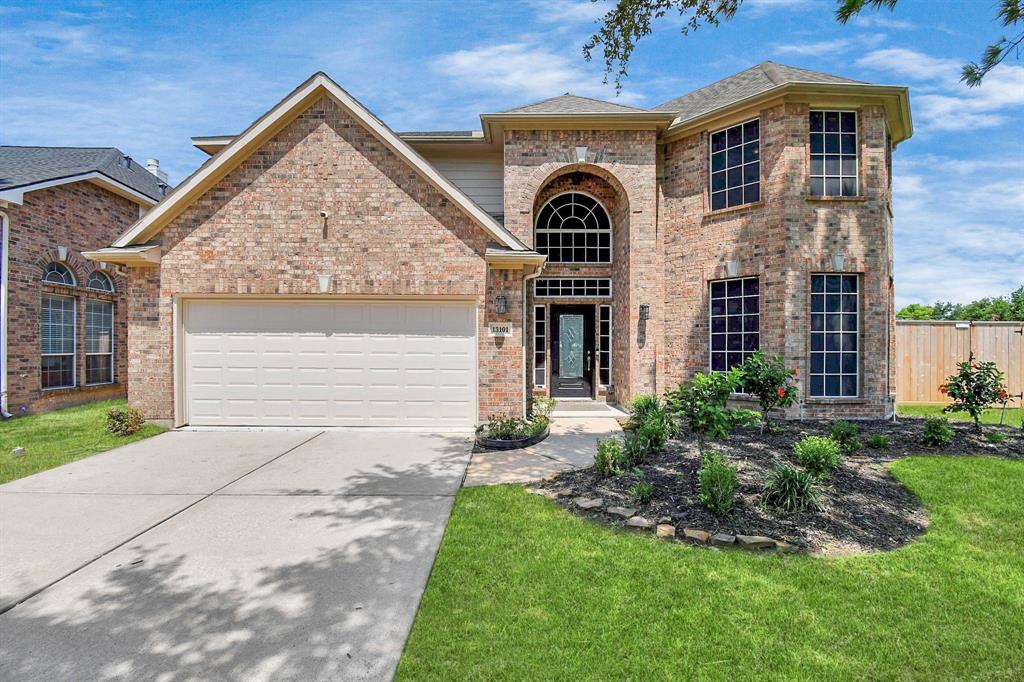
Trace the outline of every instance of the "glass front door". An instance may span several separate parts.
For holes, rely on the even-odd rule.
[[[592,397],[592,381],[595,356],[594,349],[594,307],[577,305],[567,306],[554,305],[552,309],[552,344],[551,394],[555,397]]]

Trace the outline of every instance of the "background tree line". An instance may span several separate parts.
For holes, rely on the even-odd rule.
[[[986,297],[964,304],[956,304],[949,302],[938,301],[931,305],[911,304],[899,310],[896,315],[899,319],[922,320],[942,320],[989,321],[993,320],[1012,321],[1024,321],[1024,285],[1006,296]]]

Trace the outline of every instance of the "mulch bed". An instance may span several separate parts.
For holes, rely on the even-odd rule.
[[[888,463],[905,456],[935,454],[965,456],[994,455],[1024,460],[1024,431],[1015,427],[984,426],[986,432],[1001,431],[1007,439],[999,445],[991,444],[968,423],[950,422],[956,434],[948,447],[935,448],[922,445],[923,418],[901,417],[898,422],[858,422],[862,448],[844,457],[843,464],[821,484],[822,510],[789,515],[760,506],[763,483],[776,464],[791,463],[792,445],[805,435],[828,435],[830,421],[777,422],[780,428],[776,433],[760,434],[757,428],[737,430],[728,440],[709,442],[707,449],[716,450],[737,466],[740,485],[735,506],[726,519],[715,516],[698,501],[697,478],[700,456],[696,439],[690,433],[670,442],[663,452],[656,454],[641,468],[654,487],[656,497],[649,505],[631,505],[628,492],[635,480],[632,475],[601,479],[592,467],[561,473],[537,486],[559,495],[557,501],[571,511],[620,526],[623,520],[597,510],[584,512],[573,503],[574,497],[603,498],[606,506],[617,505],[638,508],[638,514],[655,521],[668,516],[681,535],[684,527],[731,534],[759,535],[789,542],[803,550],[826,556],[888,550],[907,544],[925,531],[929,519],[919,500],[889,474]],[[883,449],[868,448],[867,440],[878,433],[889,437],[889,446]]]

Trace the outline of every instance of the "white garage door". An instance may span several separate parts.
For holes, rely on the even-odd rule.
[[[419,427],[434,430],[471,428],[476,421],[476,308],[470,302],[257,302],[187,302],[184,312],[185,398],[189,425],[283,425]]]

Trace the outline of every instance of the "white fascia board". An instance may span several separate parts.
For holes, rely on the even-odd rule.
[[[123,247],[148,240],[232,168],[239,155],[252,151],[269,133],[321,90],[326,92],[351,115],[357,119],[392,151],[401,157],[450,200],[458,206],[494,238],[514,251],[529,249],[474,202],[361,104],[323,73],[317,73],[269,111],[178,186],[161,202],[114,243],[114,247]]]
[[[75,175],[12,188],[0,191],[0,200],[19,205],[23,204],[24,194],[30,192],[57,186],[84,181],[89,181],[148,208],[158,204],[156,200],[99,172],[94,171]]]
[[[109,263],[139,267],[154,267],[159,265],[161,256],[161,247],[157,245],[147,245],[149,246],[129,247],[123,248],[109,247],[93,251],[83,252],[83,257],[94,262]]]

